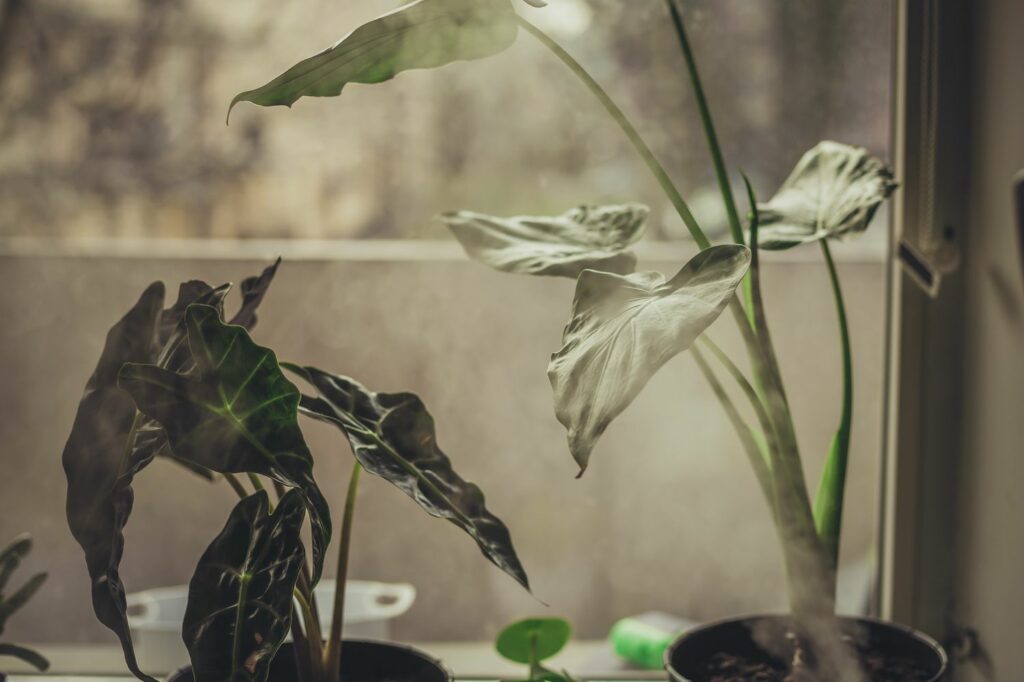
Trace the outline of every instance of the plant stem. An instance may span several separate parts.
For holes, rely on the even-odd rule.
[[[702,125],[714,166],[717,180],[727,215],[733,240],[738,244],[745,244],[743,232],[729,181],[728,174],[695,60],[686,33],[682,17],[675,0],[666,0],[681,49],[684,56],[701,119]]]
[[[342,645],[345,592],[353,522],[359,482],[362,466],[357,460],[353,465],[350,476],[338,545],[337,574],[331,626],[326,652],[327,682],[339,682]]]
[[[827,240],[819,241],[826,262],[836,307],[841,345],[843,385],[842,390],[842,409],[839,426],[833,438],[821,477],[814,504],[814,513],[816,529],[833,566],[837,566],[846,474],[851,433],[853,387],[851,346],[846,311],[837,270]]]
[[[692,237],[702,251],[712,245],[697,222],[690,209],[663,167],[630,120],[606,92],[582,66],[555,41],[540,29],[520,16],[518,20],[520,26],[545,46],[567,66],[599,101],[622,130],[656,179],[684,223]]]
[[[223,474],[224,478],[240,499],[247,498],[248,494],[241,482],[234,474],[230,473]]]

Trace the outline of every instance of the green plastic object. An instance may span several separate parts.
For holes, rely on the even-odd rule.
[[[614,652],[620,657],[633,664],[646,669],[661,669],[663,665],[663,657],[667,648],[678,636],[692,624],[686,621],[663,614],[654,612],[619,620],[611,629],[609,637]]]

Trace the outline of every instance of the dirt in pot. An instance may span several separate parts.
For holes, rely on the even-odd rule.
[[[704,668],[703,677],[695,682],[832,682],[820,680],[809,671],[795,670],[790,666],[764,659],[723,653],[713,655]],[[913,659],[878,655],[868,651],[858,651],[858,658],[868,682],[925,682],[931,678],[930,674],[921,670]]]

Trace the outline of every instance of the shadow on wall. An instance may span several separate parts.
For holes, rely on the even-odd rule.
[[[290,357],[353,376],[378,391],[412,390],[422,396],[437,420],[439,440],[463,476],[480,484],[493,511],[508,523],[539,598],[575,622],[580,637],[603,637],[615,619],[655,608],[698,620],[785,606],[781,558],[760,494],[729,425],[686,354],[670,363],[610,429],[581,481],[566,448],[564,432],[553,416],[545,368],[567,318],[572,282],[500,276],[469,262],[419,261],[415,262],[285,262],[265,303],[254,338]],[[154,278],[174,285],[188,278],[236,282],[264,265],[256,262],[36,257],[1,259],[0,308],[6,321],[0,340],[0,372],[6,383],[0,407],[0,466],[9,474],[3,487],[0,538],[29,530],[37,540],[30,568],[47,568],[52,577],[34,607],[10,623],[10,637],[25,642],[107,642],[113,639],[92,617],[84,560],[64,521],[65,483],[59,457],[85,381],[94,365],[107,330]],[[395,623],[394,635],[407,640],[487,639],[510,619],[545,610],[487,562],[460,532],[421,513],[387,484],[369,477],[360,494],[353,549],[352,577],[415,583],[420,596],[410,612]],[[766,295],[813,486],[838,417],[839,378],[836,324],[821,264],[768,263],[765,267]],[[128,527],[123,574],[129,591],[187,582],[196,560],[235,502],[227,485],[206,483],[161,460],[136,479],[136,508]],[[844,562],[857,562],[872,547],[876,521],[883,362],[883,263],[840,264],[850,300],[858,390],[845,530]],[[351,454],[333,429],[312,424],[308,432],[318,478],[334,509],[340,510]],[[719,324],[710,334],[741,356],[730,325]],[[649,263],[657,269],[673,270],[673,263]]]

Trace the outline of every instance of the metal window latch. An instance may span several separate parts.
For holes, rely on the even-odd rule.
[[[1014,189],[1017,219],[1017,228],[1016,232],[1018,241],[1018,248],[1020,253],[1022,280],[1024,280],[1024,168],[1015,175],[1015,187]]]
[[[953,666],[961,666],[968,663],[978,671],[982,679],[995,681],[994,666],[990,657],[980,640],[978,633],[973,627],[957,627],[945,639],[943,643]]]

